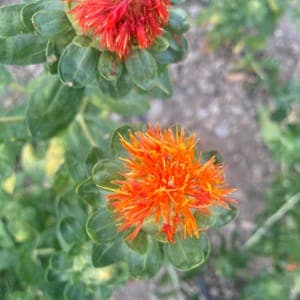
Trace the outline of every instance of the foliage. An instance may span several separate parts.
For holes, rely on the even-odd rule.
[[[212,0],[209,7],[203,10],[199,17],[199,24],[208,24],[212,27],[208,36],[210,44],[215,48],[218,48],[225,44],[231,46],[234,52],[239,53],[243,50],[255,50],[255,51],[264,49],[268,38],[273,32],[275,30],[278,20],[284,12],[287,2],[286,0],[250,0],[246,2],[242,0]]]
[[[300,24],[300,5],[299,0],[290,0],[290,8],[288,9],[288,13],[292,18],[297,26],[298,28]]]

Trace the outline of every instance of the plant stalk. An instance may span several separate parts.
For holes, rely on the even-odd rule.
[[[290,210],[300,201],[300,193],[297,193],[288,199],[274,214],[270,216],[258,230],[254,232],[254,233],[244,244],[241,249],[243,250],[247,250],[249,249],[259,242],[262,238],[267,232],[271,226],[279,220]]]
[[[0,117],[0,123],[8,123],[21,122],[25,120],[25,117],[23,116],[2,116],[4,117]]]
[[[76,118],[76,120],[80,126],[82,130],[84,135],[92,147],[96,147],[98,146],[91,134],[89,129],[82,115],[83,114],[78,114]]]

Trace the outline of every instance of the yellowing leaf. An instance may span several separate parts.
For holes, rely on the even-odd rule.
[[[45,161],[45,172],[48,177],[53,177],[56,172],[64,161],[64,149],[62,141],[58,139],[51,139],[50,144],[46,154]]]
[[[4,191],[10,194],[13,194],[15,186],[16,178],[16,174],[14,173],[11,175],[3,181],[1,186]]]
[[[25,144],[22,150],[21,157],[21,159],[22,165],[25,170],[29,170],[33,168],[32,167],[36,162],[37,160],[34,153],[34,150],[31,144]]]

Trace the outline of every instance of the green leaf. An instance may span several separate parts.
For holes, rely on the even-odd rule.
[[[41,36],[30,34],[24,34],[5,38],[0,38],[0,63],[7,64],[21,65],[36,64],[42,63],[46,60],[45,51],[47,44],[47,39]]]
[[[29,32],[29,31],[24,25],[21,19],[21,11],[24,6],[24,4],[17,4],[13,5],[5,6],[0,7],[0,37],[7,37]]]
[[[146,50],[137,50],[129,56],[126,62],[126,66],[130,77],[134,84],[143,90],[147,91],[152,89],[154,87],[154,83],[157,77],[157,65],[155,60],[151,54]]]
[[[277,108],[272,112],[270,116],[270,120],[275,122],[278,123],[283,122],[288,116],[289,111],[285,108],[280,107],[278,108]]]
[[[46,271],[46,277],[47,281],[52,282],[56,282],[67,281],[69,276],[68,271],[72,269],[73,263],[73,259],[64,252],[58,252],[54,254],[50,257],[50,258],[48,267]]]
[[[67,126],[74,118],[79,108],[83,94],[83,89],[80,90],[71,88],[64,85],[54,76],[45,76],[40,79],[40,84],[36,89],[32,91],[30,101],[29,99],[27,114],[27,120],[30,131],[33,137],[43,139],[49,138]]]
[[[62,273],[48,267],[45,272],[45,278],[49,283],[60,282],[67,281],[67,274],[62,274]]]
[[[64,300],[86,300],[85,287],[82,283],[78,283],[74,285],[69,284],[67,285],[66,286],[63,293],[64,297]]]
[[[129,269],[130,275],[136,278],[142,279],[145,278],[150,278],[154,276],[160,269],[162,262],[162,254],[160,250],[159,246],[156,241],[153,240],[148,237],[148,248],[146,253],[144,254],[135,251],[128,247],[127,256],[127,261]]]
[[[15,253],[12,249],[0,249],[0,271],[4,270],[8,268],[14,267],[16,263],[17,257]]]
[[[269,145],[270,145],[275,141],[280,140],[280,138],[282,134],[279,125],[276,123],[271,121],[267,110],[261,108],[259,111],[259,118],[261,130],[261,134],[265,142]]]
[[[105,79],[111,81],[115,81],[121,76],[123,69],[123,64],[119,61],[117,60],[115,55],[107,51],[105,51],[100,55],[97,66],[97,69],[100,75]]]
[[[57,216],[59,219],[63,219],[67,217],[76,217],[76,218],[81,224],[85,223],[86,219],[86,214],[82,207],[81,206],[80,202],[73,188],[68,188],[63,194],[59,195],[56,202]]]
[[[83,154],[75,149],[70,149],[66,152],[65,157],[67,166],[70,174],[75,181],[80,181],[87,177],[88,175],[86,166],[84,161],[85,157]]]
[[[132,84],[131,79],[127,72],[123,71],[119,78],[113,81],[104,79],[104,77],[99,75],[97,77],[97,82],[103,96],[105,96],[109,97],[113,99],[120,100],[124,98],[130,91],[132,88]]]
[[[96,76],[97,54],[96,50],[91,47],[82,47],[73,42],[66,47],[61,56],[59,62],[58,69],[58,73],[59,77],[63,83],[71,87],[78,88],[84,87],[89,83],[94,80]]]
[[[154,42],[153,46],[149,49],[151,52],[152,53],[160,52],[164,51],[169,47],[169,43],[168,39],[162,36],[158,36]]]
[[[49,262],[49,267],[56,270],[61,271],[66,271],[66,269],[72,268],[73,263],[73,259],[70,257],[64,252],[58,252],[54,254],[53,254],[50,259]]]
[[[175,34],[173,34],[172,39],[168,42],[170,42],[170,45],[168,49],[162,52],[157,53],[155,54],[155,58],[158,63],[162,65],[166,65],[177,62],[183,59],[187,55],[188,49],[188,45],[187,41],[183,36]]]
[[[126,241],[128,246],[133,250],[140,253],[141,254],[146,254],[146,253],[148,249],[148,236],[145,232],[141,231],[140,231],[138,235],[137,235],[133,241],[128,242]]]
[[[63,219],[62,219],[58,225],[58,235],[59,239],[63,246],[64,247],[68,247],[84,242],[85,240],[84,228],[82,224],[74,217],[67,217]]]
[[[44,271],[38,259],[34,260],[32,256],[34,249],[30,243],[25,243],[18,249],[19,255],[18,259],[16,263],[15,270],[19,280],[25,285],[37,285],[42,281],[44,280]]]
[[[213,209],[213,213],[216,221],[215,222],[212,226],[217,228],[222,227],[228,224],[234,220],[238,213],[238,208],[232,205],[229,205],[228,209],[221,206],[216,207]]]
[[[46,10],[41,10],[35,13],[32,18],[32,22],[35,28],[39,34],[48,38],[52,38],[56,36],[64,33],[71,29],[71,25],[68,20],[64,12],[59,10],[55,10],[45,9]]]
[[[150,107],[149,102],[149,92],[147,95],[145,91],[139,92],[142,90],[131,89],[132,84],[130,83],[129,89],[132,91],[127,91],[123,94],[122,89],[114,90],[119,87],[118,82],[122,79],[124,74],[129,78],[127,73],[122,73],[122,75],[117,82],[116,86],[114,86],[112,81],[110,82],[106,80],[102,79],[100,80],[105,81],[105,84],[110,83],[106,86],[108,94],[101,89],[101,86],[100,81],[98,81],[99,87],[95,85],[88,86],[86,89],[86,94],[90,102],[103,111],[115,112],[123,116],[129,117],[134,116],[138,116],[142,115],[148,111]]]
[[[8,296],[7,300],[35,300],[36,298],[36,296],[33,291],[29,290],[25,291],[17,291],[11,292],[8,295]],[[49,300],[48,298],[44,300]]]
[[[71,175],[76,181],[80,181],[89,176],[86,163],[87,156],[91,148],[95,144],[99,145],[105,154],[108,153],[108,145],[109,147],[108,139],[110,135],[110,132],[114,130],[114,125],[96,114],[95,115],[84,113],[82,116],[81,122],[78,122],[78,118],[72,123],[68,132],[68,149],[66,153],[66,161]],[[85,129],[88,129],[89,135],[82,127],[83,124],[82,120],[86,126]],[[93,140],[93,143],[91,143],[91,136]]]
[[[49,40],[47,44],[46,51],[46,60],[48,69],[51,75],[52,74],[56,74],[57,72],[59,57],[59,52],[54,41]]]
[[[55,37],[55,39],[49,39],[47,44],[46,51],[46,60],[48,69],[51,74],[56,74],[57,72],[58,67],[59,59],[64,49],[68,44],[72,42],[74,35],[74,34],[73,30],[66,32],[62,35]]]
[[[192,238],[188,238],[184,239],[176,238],[176,242],[172,244],[168,243],[164,244],[164,250],[166,254],[168,259],[174,267],[178,269],[183,271],[187,271],[197,267],[203,264],[207,259],[210,252],[210,246],[209,241],[205,233],[201,233],[200,239]]]
[[[45,11],[46,9],[53,10],[59,10],[64,11],[64,6],[62,1],[58,0],[48,0],[50,1],[44,0],[40,0],[28,4],[24,6],[21,13],[21,17],[22,21],[27,28],[31,30],[35,30],[34,29],[32,22],[32,18],[35,13],[39,11],[44,9]]]
[[[86,225],[86,229],[87,233],[92,240],[96,243],[103,244],[111,242],[115,240],[120,234],[117,229],[116,225],[111,212],[103,206],[101,209],[95,212],[89,217]]]
[[[178,8],[174,7],[169,10],[170,15],[169,16],[169,20],[166,28],[173,32],[179,34],[181,34],[187,31],[189,31],[188,30],[190,26],[189,19],[187,14],[186,11],[180,8]]]
[[[24,141],[29,140],[30,134],[26,122],[25,113],[26,105],[22,104],[14,107],[7,111],[4,111],[2,115],[0,112],[0,142],[6,141],[12,141],[10,142],[19,141]]]
[[[6,226],[2,220],[0,218],[0,242],[1,248],[6,249],[4,248],[9,248],[13,246],[14,246],[14,244],[13,240],[7,230]],[[1,253],[0,255],[0,271],[1,269],[1,265],[3,265],[3,262],[1,262]]]
[[[98,162],[94,167],[92,173],[94,182],[101,187],[106,188],[112,188],[116,186],[112,183],[113,180],[117,180],[122,178],[122,176],[118,173],[121,171],[121,167],[120,162],[119,162],[115,160],[103,159]]]
[[[150,108],[149,100],[148,97],[147,97],[143,95],[139,95],[136,91],[132,90],[131,92],[127,94],[124,98],[116,100],[112,99],[108,99],[108,98],[101,100],[101,105],[106,109],[111,112],[115,112],[119,114],[120,115],[128,117],[136,116],[140,116],[146,113]]]
[[[77,186],[76,191],[81,198],[86,202],[92,205],[95,204],[95,200],[101,201],[100,191],[99,188],[97,188],[92,178],[88,178],[83,181]]]
[[[158,76],[158,77],[155,83],[155,87],[151,92],[151,96],[157,98],[168,98],[172,96],[173,91],[172,86],[169,75],[168,68],[161,68],[163,69],[159,71]]]
[[[105,159],[106,156],[102,149],[101,149],[98,147],[92,147],[89,152],[86,159],[86,164],[87,170],[89,174],[92,174],[92,170],[95,164],[99,161],[103,159]]]
[[[205,230],[211,227],[215,224],[216,220],[216,218],[214,214],[208,215],[203,215],[196,212],[195,215],[195,217],[199,231]]]
[[[14,170],[15,160],[16,159],[14,153],[10,150],[13,150],[6,144],[0,144],[0,183],[3,178],[7,177],[12,174],[13,170]]]
[[[222,164],[223,162],[223,158],[221,154],[217,151],[216,150],[212,150],[210,151],[206,151],[201,153],[201,159],[202,163],[204,163],[206,162],[213,157],[215,157],[215,164]]]
[[[94,141],[97,145],[97,148],[101,148],[106,157],[110,155],[107,152],[109,148],[108,142],[109,140],[110,134],[114,131],[116,124],[108,120],[104,117],[97,113],[99,111],[92,107],[91,108],[91,112],[89,113],[87,112],[84,114],[82,116],[89,130],[90,134]],[[84,137],[89,144],[93,147],[94,146],[91,142],[84,133]],[[88,150],[85,154],[85,156],[84,163],[87,156]],[[83,131],[82,126],[80,129],[83,134]],[[94,115],[93,111],[94,109],[95,113]],[[76,124],[79,125],[78,121]]]
[[[94,267],[99,268],[108,266],[121,261],[124,259],[124,252],[122,240],[119,239],[115,240],[115,241],[103,244],[93,244],[92,255],[92,262]]]
[[[122,136],[125,140],[129,140],[129,137],[130,133],[136,132],[138,129],[135,127],[129,125],[125,125],[115,130],[111,140],[110,148],[112,153],[113,154],[117,157],[122,156],[122,157],[126,157],[128,154],[127,152],[122,145],[120,141],[120,136]]]
[[[9,219],[8,226],[8,230],[17,242],[21,243],[30,240],[34,237],[34,230],[30,223],[29,225],[30,220],[26,219],[26,215],[27,211],[24,211],[20,212],[21,216],[19,219],[13,221]],[[35,218],[36,216],[33,212],[30,217]],[[29,210],[30,212],[30,208],[26,208]]]

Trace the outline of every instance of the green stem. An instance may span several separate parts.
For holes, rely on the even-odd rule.
[[[86,97],[84,97],[79,110],[79,113],[82,113],[80,114],[84,113],[86,108],[88,104],[88,98]]]
[[[288,199],[274,214],[270,216],[258,230],[246,241],[242,247],[242,250],[246,250],[258,243],[267,232],[271,226],[279,220],[290,210],[300,201],[300,193],[298,193]]]
[[[257,64],[254,60],[253,62],[252,60],[251,65],[253,69],[261,80],[265,80],[265,75],[263,71],[259,65],[260,64]]]
[[[54,253],[55,251],[55,249],[53,248],[41,248],[39,249],[34,249],[33,252],[33,256],[46,256]]]
[[[169,265],[169,266],[166,267],[167,271],[169,275],[175,292],[176,292],[176,296],[178,300],[184,300],[184,297],[181,291],[180,282],[178,275],[176,271],[173,267]]]
[[[82,130],[84,135],[92,147],[96,147],[98,146],[91,134],[89,129],[84,119],[82,114],[78,114],[76,118],[76,120],[80,126]]]
[[[0,123],[6,123],[10,122],[12,123],[17,122],[21,122],[25,120],[25,117],[23,116],[2,116],[4,117],[0,117]]]
[[[278,1],[272,0],[267,0],[269,6],[273,13],[278,13],[280,10],[280,8],[277,2]]]

